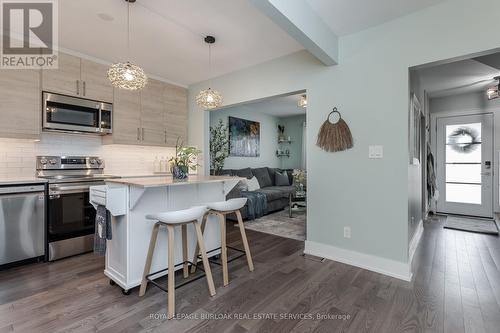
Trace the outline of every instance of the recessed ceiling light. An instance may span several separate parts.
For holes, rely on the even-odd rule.
[[[109,22],[114,20],[114,17],[108,14],[104,13],[100,13],[99,12],[98,17],[101,19],[105,21],[108,21]]]

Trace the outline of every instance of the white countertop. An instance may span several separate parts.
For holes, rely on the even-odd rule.
[[[15,176],[17,177],[3,177],[5,178],[0,177],[0,186],[11,185],[36,184],[43,184],[47,183],[47,179],[41,179],[34,177],[19,177]]]
[[[208,176],[190,175],[187,180],[179,181],[178,180],[174,181],[172,176],[160,176],[154,175],[157,177],[132,177],[112,179],[107,179],[106,182],[109,183],[115,183],[135,186],[147,188],[148,187],[180,186],[184,185],[197,184],[220,182],[243,179],[241,177],[223,176]]]

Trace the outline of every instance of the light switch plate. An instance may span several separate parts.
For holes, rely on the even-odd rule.
[[[383,158],[383,146],[381,145],[370,145],[369,148],[369,158],[372,159],[379,159]]]

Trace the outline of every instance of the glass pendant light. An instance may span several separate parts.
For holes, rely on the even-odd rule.
[[[494,80],[497,80],[497,84],[494,86],[488,88],[486,92],[488,100],[491,100],[496,99],[500,97],[500,89],[499,91],[500,85],[500,76],[496,76],[498,77],[494,77]]]
[[[206,89],[200,91],[195,100],[199,107],[203,108],[205,110],[213,109],[221,106],[223,101],[222,95],[218,91],[211,89],[211,79],[209,79],[209,87]],[[215,43],[215,38],[212,36],[206,36],[204,40],[209,46],[209,75],[211,78],[211,45]]]
[[[115,63],[111,65],[107,73],[109,79],[113,86],[122,89],[134,91],[143,89],[147,83],[148,78],[142,68],[128,61],[123,63]],[[127,7],[127,55],[130,59],[130,3],[136,0],[124,0],[128,2]]]
[[[306,95],[302,95],[299,101],[298,102],[298,106],[300,107],[307,108],[307,99]]]

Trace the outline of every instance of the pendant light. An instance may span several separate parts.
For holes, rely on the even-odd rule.
[[[298,106],[300,107],[307,108],[307,97],[306,95],[302,95],[299,101],[298,102]]]
[[[123,63],[115,63],[111,65],[107,73],[108,74],[108,78],[115,87],[122,89],[134,91],[143,89],[147,83],[148,78],[142,68],[128,61]],[[127,56],[130,60],[130,4],[137,0],[125,0],[127,3]]]
[[[488,88],[486,92],[488,100],[491,100],[496,99],[500,97],[500,76],[496,76],[498,77],[494,77],[494,80],[498,81],[496,82],[498,83],[494,86]]]
[[[202,108],[206,110],[213,109],[221,106],[223,100],[222,96],[218,91],[211,89],[211,79],[209,80],[209,85],[208,89],[201,90],[195,99],[197,104]],[[206,36],[204,40],[208,45],[209,53],[209,73],[210,79],[211,77],[211,47],[215,42],[215,37],[211,36]]]

